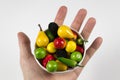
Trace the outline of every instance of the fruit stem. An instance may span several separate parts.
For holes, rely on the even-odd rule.
[[[43,31],[41,25],[39,23],[38,25],[40,29],[40,31]]]
[[[86,43],[89,41],[87,40],[82,40]]]
[[[83,67],[85,66],[79,65],[77,64],[78,67]]]

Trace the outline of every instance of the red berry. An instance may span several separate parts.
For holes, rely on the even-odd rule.
[[[84,48],[80,46],[77,45],[76,50],[77,51],[82,52],[80,53],[84,53]]]
[[[65,48],[66,44],[66,40],[63,38],[58,37],[58,39],[57,37],[54,41],[54,45],[56,49],[61,49]]]
[[[51,55],[49,54],[43,59],[42,64],[45,68],[47,66],[45,65],[49,62],[47,61],[54,60],[54,57]]]

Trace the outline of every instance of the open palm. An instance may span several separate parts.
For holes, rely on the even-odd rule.
[[[61,74],[55,73],[57,74],[52,74],[48,73],[41,68],[37,63],[31,51],[30,42],[29,38],[22,32],[20,32],[19,31],[18,36],[20,51],[20,62],[24,78],[24,80],[76,80],[80,74],[83,69],[82,67],[79,67],[74,70],[73,71]],[[93,42],[90,47],[86,50],[86,54],[85,58],[82,63],[82,65],[86,65],[86,64],[95,52],[100,46],[102,42],[102,38],[101,37],[97,37]],[[79,31],[80,28],[82,24],[87,13],[88,12],[84,9],[80,9],[77,14],[71,25],[73,28]],[[92,17],[90,18],[89,18],[82,31],[81,34],[85,40],[88,40],[88,38],[90,35],[93,29],[96,22],[96,20]],[[58,11],[58,12],[54,21],[55,22],[59,25],[62,25],[64,21],[67,11],[67,8],[64,6],[62,6]]]

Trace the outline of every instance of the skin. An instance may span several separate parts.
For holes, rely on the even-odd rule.
[[[20,51],[20,63],[23,74],[24,80],[76,80],[80,74],[83,69],[82,67],[77,68],[74,70],[70,72],[61,74],[52,74],[48,73],[41,68],[37,63],[31,51],[30,42],[29,38],[28,37],[25,33],[21,32],[19,32],[18,35],[18,39]],[[86,50],[86,54],[85,58],[82,63],[83,66],[84,64],[84,67],[87,63],[89,61],[96,51],[100,46],[102,42],[102,38],[101,37],[98,37],[91,43],[90,47]],[[80,9],[77,14],[71,25],[73,28],[79,31],[87,13],[88,12],[84,9]],[[81,33],[81,34],[85,40],[89,40],[88,39],[94,27],[96,22],[95,18],[91,17],[90,17],[84,27]],[[54,21],[59,25],[63,24],[67,11],[67,8],[65,6],[61,6],[58,11]]]

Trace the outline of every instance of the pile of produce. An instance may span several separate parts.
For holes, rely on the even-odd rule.
[[[58,26],[55,22],[51,22],[48,26],[48,30],[47,28],[44,32],[42,29],[40,25],[39,24],[40,30],[38,33],[38,35],[36,39],[34,54],[36,59],[39,61],[40,65],[41,65],[49,72],[59,72],[68,70],[81,65],[77,65],[82,61],[84,54],[85,56],[84,41],[80,35],[78,33],[67,26],[65,25]]]

